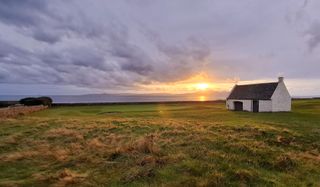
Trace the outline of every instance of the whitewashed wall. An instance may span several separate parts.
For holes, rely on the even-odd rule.
[[[230,99],[226,101],[226,105],[227,109],[232,110],[234,110],[234,102],[237,101],[243,102],[243,110],[246,111],[252,111],[252,100],[236,100]]]
[[[291,111],[291,97],[283,81],[281,82],[279,82],[279,83],[271,99],[272,99],[272,111],[275,112],[287,111]]]
[[[272,101],[270,100],[259,100],[259,112],[271,112],[272,110]]]

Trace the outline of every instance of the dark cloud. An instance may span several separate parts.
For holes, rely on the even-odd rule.
[[[318,21],[317,21],[313,23],[310,28],[307,32],[308,37],[309,37],[308,41],[308,45],[311,52],[312,51],[320,44],[320,22]]]
[[[150,73],[153,69],[152,64],[156,63],[137,45],[131,44],[128,41],[128,39],[127,28],[123,27],[119,28],[122,29],[117,32],[110,33],[109,38],[110,46],[110,50],[109,50],[111,57],[115,57],[118,62],[121,70],[132,72],[142,75],[146,75]]]
[[[198,41],[191,40],[179,45],[173,45],[167,44],[160,40],[158,40],[156,45],[158,50],[165,56],[165,62],[163,62],[163,65],[167,66],[166,71],[160,71],[160,73],[155,73],[155,79],[162,82],[163,81],[167,82],[181,80],[185,79],[197,73],[205,70],[206,64],[210,58],[211,53],[209,47]]]
[[[34,61],[32,52],[29,51],[18,47],[14,45],[4,41],[0,40],[0,57],[1,55],[0,61],[0,65],[2,62],[2,64],[7,66],[14,65],[25,65],[29,64],[36,63],[36,61]]]
[[[52,33],[46,32],[42,30],[37,30],[33,32],[33,35],[34,39],[45,42],[53,44],[54,43],[58,42],[60,39],[60,35],[57,35],[60,33]]]
[[[16,0],[1,0],[0,3],[0,19],[6,23],[12,25],[24,26],[28,26],[35,25],[42,20],[42,19],[41,15],[47,10],[47,1],[45,0],[26,0],[22,1]]]
[[[149,74],[152,70],[152,66],[147,64],[144,64],[142,65],[138,63],[134,63],[134,61],[132,61],[125,63],[121,64],[121,69],[123,70],[137,73],[141,75],[145,75]]]
[[[7,80],[9,76],[10,73],[4,69],[1,68],[0,71],[0,81],[1,83],[6,82],[7,82]]]
[[[305,0],[303,4],[303,8],[304,8],[308,5],[309,1],[310,0]]]

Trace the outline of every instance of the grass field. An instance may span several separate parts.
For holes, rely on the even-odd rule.
[[[287,113],[262,113],[230,112],[225,109],[224,103],[205,103],[153,104],[58,107],[11,119],[0,119],[0,186],[45,186],[49,184],[55,186],[157,186],[320,186],[320,100],[295,100],[293,104],[293,112]]]

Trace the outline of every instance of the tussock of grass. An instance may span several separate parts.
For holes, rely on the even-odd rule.
[[[204,182],[204,185],[202,186],[220,186],[222,187],[227,185],[227,180],[224,174],[224,173],[216,171],[212,172],[209,176],[208,174],[208,180],[207,178]]]
[[[59,173],[57,177],[58,179],[58,183],[55,184],[55,186],[65,186],[69,184],[74,184],[79,183],[84,180],[87,176],[87,174],[82,174],[72,171],[68,169],[65,169]]]
[[[254,182],[254,181],[258,179],[257,173],[253,172],[255,171],[251,171],[244,169],[241,169],[237,170],[233,172],[232,171],[231,177],[235,180],[240,182],[241,183],[245,183],[245,184]]]
[[[282,155],[278,156],[276,160],[274,162],[274,168],[280,171],[284,171],[293,170],[296,164],[290,157],[291,156],[285,155]]]
[[[64,128],[59,128],[55,129],[52,129],[48,131],[47,130],[46,137],[51,138],[68,137],[73,137],[77,139],[83,139],[82,133],[81,135],[78,131]]]
[[[69,149],[61,148],[55,148],[49,152],[51,153],[51,154],[56,160],[61,162],[66,161],[69,159],[70,151]]]
[[[24,159],[31,159],[35,156],[39,154],[38,153],[37,151],[21,151],[17,152],[14,152],[9,154],[3,155],[5,156],[0,157],[1,160],[5,162],[13,162],[18,161]]]
[[[88,146],[92,148],[97,149],[105,147],[105,144],[101,142],[98,138],[94,138],[94,139],[89,140],[87,147]]]
[[[320,105],[320,100],[294,101],[294,111],[290,113],[262,113],[230,112],[225,110],[223,103],[175,104],[125,105],[72,107],[61,107],[49,109],[25,117],[0,119],[0,186],[97,186],[101,185],[112,186],[262,186],[319,186],[320,166],[320,108],[314,105]]]
[[[137,151],[143,153],[159,154],[160,153],[160,149],[157,146],[154,141],[154,135],[150,135],[150,136],[143,137],[136,141],[126,149],[129,151]]]
[[[124,176],[121,178],[121,182],[125,184],[128,183],[142,179],[151,178],[155,176],[154,170],[153,168],[143,167],[134,167],[129,169],[129,172],[126,172]]]

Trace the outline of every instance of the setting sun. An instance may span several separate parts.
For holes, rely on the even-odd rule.
[[[206,96],[199,96],[199,99],[198,100],[202,102],[207,100]]]
[[[200,83],[196,85],[196,88],[199,90],[207,90],[209,88],[209,84],[205,83]]]

